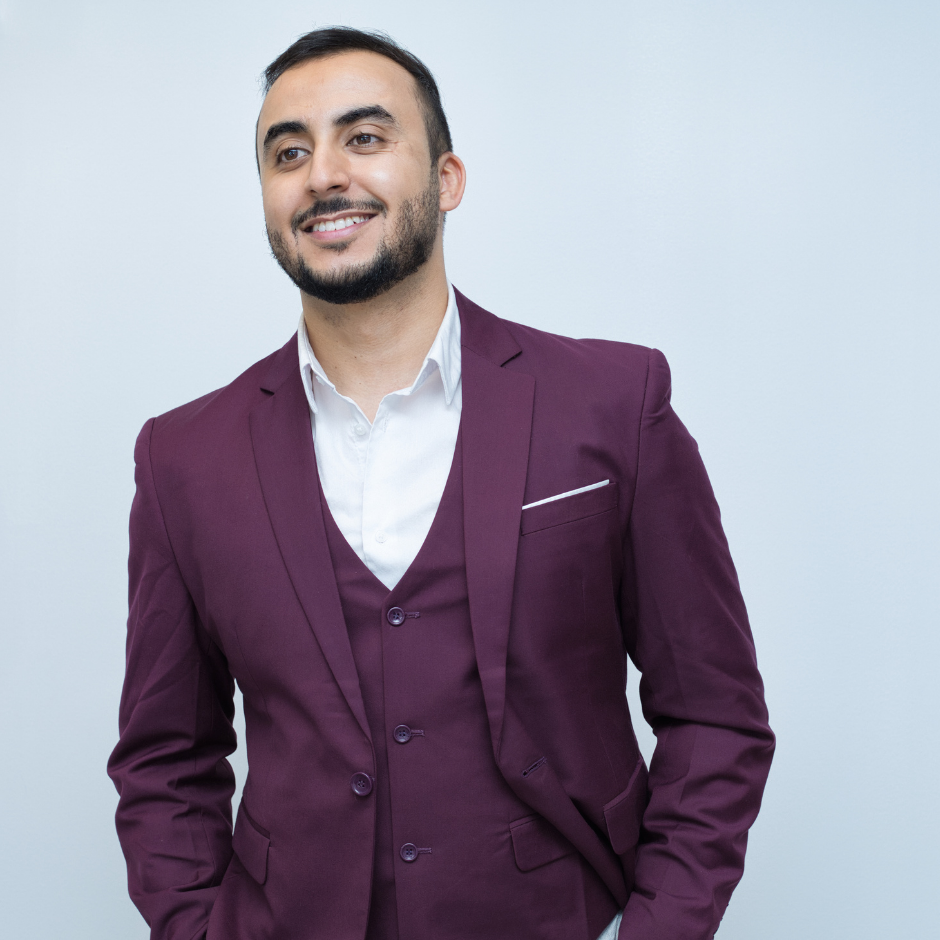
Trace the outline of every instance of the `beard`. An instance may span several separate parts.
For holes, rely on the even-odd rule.
[[[273,256],[285,272],[302,292],[325,302],[338,305],[362,303],[377,297],[416,272],[431,257],[440,224],[439,194],[436,173],[429,186],[420,194],[402,204],[398,221],[391,235],[383,238],[371,260],[322,274],[311,269],[299,253],[292,252],[282,235],[268,227],[267,235]],[[301,227],[320,216],[342,211],[364,211],[388,214],[385,206],[376,201],[354,202],[343,197],[318,202],[292,219],[291,230],[295,238]],[[342,254],[349,246],[349,241],[323,246]]]

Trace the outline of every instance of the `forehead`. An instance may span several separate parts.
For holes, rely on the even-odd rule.
[[[421,118],[414,79],[406,70],[392,60],[375,53],[356,50],[307,61],[288,70],[277,79],[265,98],[259,118],[259,135],[263,137],[266,128],[276,121],[301,117],[312,125],[332,118],[353,108],[376,104],[383,105],[404,127],[416,121],[420,124]]]

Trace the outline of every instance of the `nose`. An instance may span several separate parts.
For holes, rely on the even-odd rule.
[[[349,174],[348,161],[343,153],[328,146],[322,145],[314,148],[309,164],[309,171],[307,183],[308,189],[319,198],[345,190],[349,185]]]

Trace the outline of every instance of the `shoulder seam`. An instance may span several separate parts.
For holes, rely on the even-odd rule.
[[[156,477],[153,466],[152,457],[152,451],[153,435],[157,418],[157,416],[150,419],[150,430],[147,443],[147,455],[148,467],[155,498],[166,540],[175,566],[182,582],[186,587],[189,598],[194,607],[192,592],[186,582],[174,547],[169,533],[161,500],[157,487]]]
[[[635,504],[640,472],[643,424],[645,417],[647,405],[647,400],[649,393],[652,356],[656,349],[650,348],[647,353],[647,368],[644,387],[643,399],[641,404],[640,415],[637,434],[636,462],[633,491],[631,503],[631,507]]]

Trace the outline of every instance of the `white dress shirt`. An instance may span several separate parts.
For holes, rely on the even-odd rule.
[[[448,306],[436,336],[412,386],[385,395],[371,424],[354,401],[338,392],[313,354],[302,317],[298,331],[299,362],[310,410],[316,458],[323,493],[337,526],[361,560],[390,590],[398,583],[422,546],[436,514],[453,459],[462,408],[460,325],[453,288],[448,286]]]

